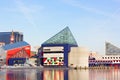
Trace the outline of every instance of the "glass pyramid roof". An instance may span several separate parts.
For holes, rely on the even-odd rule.
[[[71,32],[69,28],[67,27],[65,28],[55,35],[43,43],[44,44],[68,44],[77,46],[77,43],[75,39],[74,38],[74,37]]]
[[[120,55],[120,48],[117,47],[108,42],[106,42],[106,54],[109,55]]]

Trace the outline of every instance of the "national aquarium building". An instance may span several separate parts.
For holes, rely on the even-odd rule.
[[[45,67],[51,67],[49,66],[56,67],[60,67],[58,66],[65,67],[69,67],[67,66],[76,67],[88,67],[88,56],[89,52],[88,49],[87,49],[83,47],[78,47],[78,45],[73,35],[68,27],[65,28],[52,37],[50,38],[42,44],[41,43],[41,47],[38,49],[39,59],[38,57],[38,62],[39,64],[37,65],[41,65]]]

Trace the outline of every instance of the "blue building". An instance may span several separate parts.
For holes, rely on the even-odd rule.
[[[75,39],[74,38],[74,37],[71,32],[69,28],[67,27],[65,28],[58,33],[52,37],[50,38],[41,45],[41,48],[39,48],[38,53],[39,54],[38,63],[45,67],[50,66],[63,66],[68,67],[68,56],[71,49],[71,47],[78,47],[78,45]]]
[[[15,32],[11,31],[13,32],[0,32],[0,45],[4,45],[9,44],[12,42],[15,43],[13,42],[18,42],[23,41],[23,34],[19,32]]]

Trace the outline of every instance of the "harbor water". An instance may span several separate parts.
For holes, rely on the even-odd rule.
[[[1,69],[0,72],[0,80],[120,80],[120,69],[85,69],[87,70],[83,69],[76,69],[78,70],[72,69],[68,70],[60,69],[46,69],[42,70],[38,69]]]

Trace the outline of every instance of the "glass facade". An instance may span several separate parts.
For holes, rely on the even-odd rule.
[[[10,44],[10,40],[12,32],[0,32],[0,42],[6,44],[4,45],[9,44]],[[14,39],[15,37],[14,42],[18,42],[23,41],[23,34],[19,32],[14,32]]]
[[[105,46],[106,44],[106,55],[120,55],[120,48],[117,47],[108,42],[106,42]]]
[[[75,39],[74,38],[74,37],[71,32],[69,28],[67,27],[65,28],[61,31],[49,39],[42,44],[64,44],[77,45],[77,43]]]

